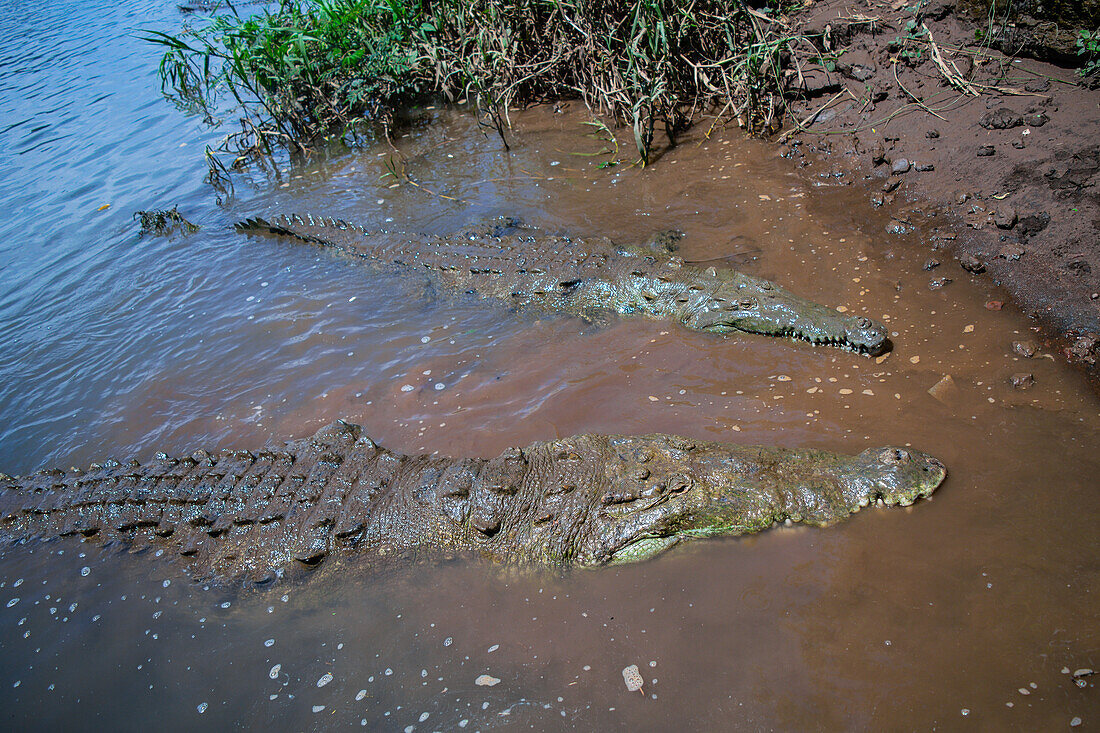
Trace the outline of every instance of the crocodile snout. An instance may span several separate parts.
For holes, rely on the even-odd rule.
[[[865,317],[858,317],[846,326],[846,339],[851,346],[874,356],[884,353],[890,349],[890,344],[888,332],[885,326]]]

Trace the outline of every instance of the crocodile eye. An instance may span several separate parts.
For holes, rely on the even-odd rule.
[[[690,489],[692,485],[692,481],[690,477],[679,475],[675,475],[670,477],[667,483],[667,490],[670,495],[678,495],[683,493]]]
[[[881,452],[880,457],[883,463],[899,465],[907,463],[911,460],[911,455],[908,451],[898,448],[887,448]]]

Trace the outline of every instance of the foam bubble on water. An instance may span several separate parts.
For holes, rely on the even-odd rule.
[[[201,702],[197,707],[197,713],[202,714],[206,712],[208,708],[208,702]]]
[[[425,712],[423,712],[419,717],[419,722],[423,723],[424,722],[429,718],[430,714],[431,713]]]
[[[362,689],[356,693],[355,700],[358,701],[362,701],[366,697],[367,693],[367,689]]]
[[[328,684],[333,680],[333,675],[330,673],[326,673],[317,681],[316,686],[319,688],[323,687]]]
[[[6,606],[7,608],[11,608],[17,604],[20,600],[18,597],[14,597],[7,602]]]
[[[485,674],[476,677],[475,684],[479,686],[494,686],[500,683],[501,679]]]
[[[269,670],[269,678],[273,680],[277,679],[281,671],[281,664],[276,664]]]
[[[445,647],[449,647],[453,642],[453,638],[452,637],[448,637],[444,640],[443,644]]]
[[[90,567],[86,566],[85,566],[81,568],[80,572],[81,576],[86,577],[90,574]]]
[[[487,649],[487,653],[491,653],[494,652],[499,649],[499,644],[494,644]]]
[[[641,691],[644,681],[637,665],[633,664],[626,667],[621,671],[627,688],[630,692]]]
[[[269,647],[273,646],[275,642],[275,638],[273,638],[265,640],[264,645],[265,647]]]
[[[312,708],[313,713],[318,713],[323,711],[327,707],[324,705],[313,705]]]

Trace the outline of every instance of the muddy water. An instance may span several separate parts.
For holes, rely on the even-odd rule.
[[[460,562],[375,570],[350,561],[261,592],[202,587],[162,560],[69,541],[5,549],[0,564],[0,698],[12,727],[190,728],[239,724],[305,729],[354,724],[382,730],[668,728],[688,723],[699,729],[1052,729],[1100,721],[1095,683],[1080,689],[1063,669],[1100,668],[1100,621],[1096,609],[1100,405],[1077,376],[1045,354],[1028,361],[1012,354],[1011,343],[1034,335],[1019,313],[984,306],[1004,297],[930,249],[952,224],[918,207],[906,214],[917,228],[907,235],[886,234],[890,213],[871,209],[859,185],[795,168],[768,147],[730,132],[690,140],[646,170],[598,167],[581,109],[516,114],[510,154],[463,113],[425,109],[396,144],[333,152],[311,166],[247,186],[222,204],[202,182],[201,148],[212,136],[155,94],[155,58],[125,33],[137,23],[172,29],[181,21],[170,4],[78,3],[0,8],[0,97],[5,113],[0,303],[0,468],[9,473],[220,445],[252,446],[309,433],[337,416],[358,422],[391,449],[489,456],[509,445],[580,432],[672,432],[709,439],[858,451],[882,443],[910,443],[943,459],[951,474],[934,499],[907,509],[873,509],[828,530],[784,529],[749,538],[701,542],[638,566],[571,573],[519,572]],[[233,234],[234,220],[284,211],[315,212],[379,226],[439,233],[502,214],[548,229],[636,240],[659,228],[681,228],[684,258],[733,265],[891,325],[896,349],[883,360],[759,337],[718,338],[639,319],[591,323],[435,292],[422,281],[374,270],[306,246]],[[134,210],[175,205],[204,229],[186,238],[141,237],[130,217]],[[620,670],[637,663],[645,676],[644,694],[627,693]],[[1028,392],[1011,389],[1007,377],[1026,370],[1037,380]],[[403,161],[409,180],[384,178],[389,161]],[[940,400],[927,391],[947,374],[955,384]],[[928,279],[946,275],[956,282],[932,292]],[[931,274],[921,267],[931,255],[945,262]],[[475,684],[483,673],[502,680],[493,687]]]

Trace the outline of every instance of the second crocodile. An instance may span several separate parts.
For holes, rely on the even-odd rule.
[[[514,233],[507,227],[472,230],[449,236],[411,235],[366,229],[334,218],[282,216],[270,221],[252,218],[237,225],[239,231],[287,235],[361,257],[381,266],[397,266],[427,273],[436,282],[452,290],[553,311],[582,314],[605,310],[679,322],[689,328],[722,334],[738,331],[800,339],[816,344],[832,344],[875,356],[890,349],[887,328],[869,318],[847,314],[801,297],[769,281],[733,270],[691,265],[674,256],[616,244],[606,237],[584,238],[548,235],[525,227]]]

